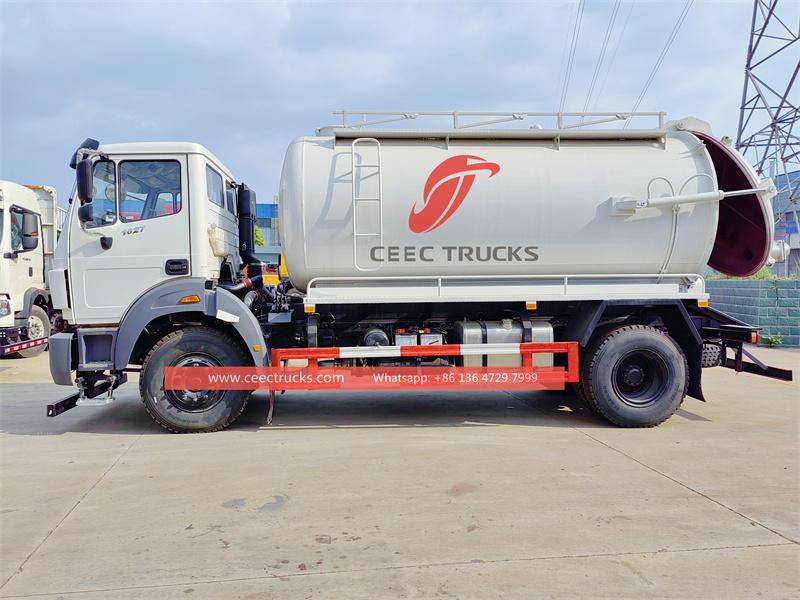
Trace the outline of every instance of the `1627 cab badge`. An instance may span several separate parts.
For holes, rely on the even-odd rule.
[[[129,235],[139,233],[143,231],[144,227],[145,226],[142,225],[138,226],[125,229],[122,230],[122,235]]]

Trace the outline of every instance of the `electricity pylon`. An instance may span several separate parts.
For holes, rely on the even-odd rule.
[[[736,148],[746,155],[759,173],[773,177],[778,187],[778,194],[772,202],[776,224],[780,223],[788,213],[792,215],[796,228],[800,229],[800,221],[797,214],[800,201],[800,132],[797,91],[792,95],[800,67],[800,18],[788,14],[796,11],[798,5],[793,2],[781,2],[777,0],[754,0],[753,12],[740,111]]]

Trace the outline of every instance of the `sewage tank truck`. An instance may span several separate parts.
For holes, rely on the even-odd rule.
[[[53,300],[65,317],[62,330],[50,338],[50,368],[55,383],[78,386],[78,392],[47,408],[51,417],[82,404],[105,404],[132,369],[139,372],[141,399],[153,419],[172,432],[215,431],[239,417],[251,393],[247,390],[165,390],[164,369],[175,366],[215,367],[280,365],[293,358],[321,366],[425,364],[554,366],[597,414],[622,427],[654,426],[672,416],[687,395],[703,400],[702,367],[722,366],[785,379],[792,374],[761,364],[743,345],[758,341],[758,330],[710,308],[702,274],[707,265],[727,275],[747,276],[786,254],[786,246],[774,243],[770,200],[775,192],[770,179],[761,179],[740,154],[712,135],[707,124],[692,118],[665,124],[663,113],[430,113],[365,113],[354,123],[352,113],[342,113],[343,123],[291,142],[283,166],[278,197],[284,277],[272,273],[253,253],[255,194],[202,145],[172,142],[103,144],[89,138],[75,151],[76,193],[50,275]],[[409,121],[443,115],[453,119],[446,127],[408,128]],[[270,420],[275,395],[270,391]]]

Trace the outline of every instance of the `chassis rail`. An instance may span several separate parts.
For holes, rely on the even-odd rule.
[[[564,382],[577,383],[579,376],[579,343],[574,341],[539,343],[533,342],[517,343],[459,344],[449,344],[425,346],[415,345],[391,346],[322,347],[310,348],[274,348],[271,353],[271,365],[278,366],[289,360],[309,360],[309,366],[316,366],[319,360],[363,358],[399,358],[444,357],[486,355],[522,355],[522,368],[532,368],[532,354],[567,354],[567,367],[564,373]]]
[[[289,360],[307,360],[309,367],[317,367],[320,360],[350,359],[359,358],[416,358],[491,355],[522,355],[522,368],[533,368],[533,354],[567,354],[567,366],[564,372],[564,383],[574,383],[579,381],[579,343],[575,341],[539,343],[535,342],[513,343],[464,344],[381,346],[286,348],[274,348],[270,356],[272,366],[283,366]],[[270,391],[267,423],[272,424],[276,397],[275,391]]]

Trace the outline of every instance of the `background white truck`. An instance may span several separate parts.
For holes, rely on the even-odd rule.
[[[79,202],[74,201],[49,274],[54,306],[63,312],[66,328],[50,338],[50,367],[55,383],[79,386],[77,392],[47,408],[53,417],[79,404],[106,403],[131,370],[140,371],[140,394],[147,410],[160,425],[173,432],[213,431],[226,427],[242,413],[250,393],[245,390],[164,390],[164,369],[170,366],[263,366],[293,359],[340,365],[423,365],[443,360],[453,364],[555,365],[563,367],[563,376],[598,414],[621,427],[649,427],[670,418],[687,394],[702,400],[701,367],[718,365],[789,379],[792,373],[760,364],[743,346],[758,339],[758,330],[709,308],[701,272],[707,263],[723,273],[745,277],[786,252],[773,241],[770,180],[762,180],[739,154],[712,136],[706,123],[692,118],[665,124],[663,113],[435,113],[453,118],[452,126],[420,129],[379,127],[386,122],[414,120],[425,113],[362,114],[354,126],[344,112],[342,126],[324,128],[289,145],[281,178],[279,201],[281,237],[287,276],[279,280],[253,255],[254,194],[200,144],[164,142],[102,145],[88,138],[73,155]],[[647,128],[626,127],[644,118],[654,121]]]
[[[0,281],[0,356],[34,356],[44,351],[51,331],[51,322],[59,316],[53,308],[46,282],[46,273],[50,269],[52,257],[65,212],[58,207],[56,191],[52,187],[42,186],[25,186],[7,181],[0,181]]]

